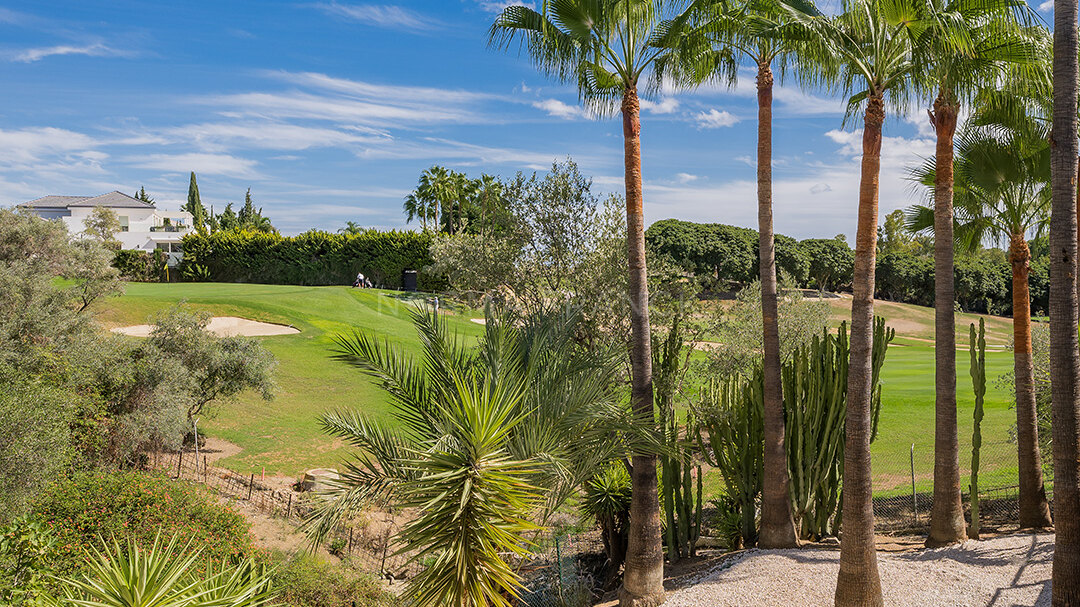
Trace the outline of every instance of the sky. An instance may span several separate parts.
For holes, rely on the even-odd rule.
[[[580,106],[575,88],[541,75],[518,49],[500,50],[487,46],[487,29],[506,2],[498,0],[341,0],[286,2],[267,0],[137,2],[129,0],[24,2],[4,0],[0,10],[0,207],[50,194],[95,195],[118,189],[130,194],[143,186],[161,207],[175,209],[185,200],[190,171],[196,171],[203,203],[220,211],[226,203],[242,204],[246,190],[283,233],[294,234],[313,228],[335,231],[348,221],[383,229],[407,227],[400,206],[424,169],[439,164],[477,177],[483,173],[505,176],[547,170],[553,161],[572,157],[601,193],[623,191],[621,120],[592,116]],[[735,87],[711,85],[692,91],[667,91],[643,102],[642,131],[646,219],[650,222],[668,218],[756,227],[756,106],[754,70],[744,67]],[[844,122],[844,98],[822,90],[804,90],[786,81],[776,87],[774,111],[774,206],[776,232],[800,238],[845,235],[854,240],[862,122]],[[907,178],[909,169],[934,152],[925,99],[886,123],[881,176],[881,215],[923,200]],[[1051,2],[1039,7],[1046,18]]]

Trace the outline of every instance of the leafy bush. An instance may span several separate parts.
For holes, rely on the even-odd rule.
[[[420,270],[432,263],[429,251],[432,241],[432,234],[397,230],[385,232],[370,230],[357,234],[336,234],[312,230],[290,238],[274,233],[229,230],[209,234],[191,233],[183,238],[184,257],[180,269],[185,279],[276,284],[316,285],[352,284],[357,272],[362,272],[378,285],[400,288],[403,269]],[[440,286],[438,279],[421,274],[420,288],[431,291]]]
[[[273,576],[274,587],[278,591],[277,602],[284,607],[389,607],[397,604],[396,598],[384,590],[374,578],[367,574],[359,572],[346,565],[333,565],[307,554],[296,554],[279,565]]]
[[[158,249],[152,252],[141,250],[117,250],[112,261],[112,266],[117,269],[124,280],[151,282],[162,280],[166,265],[165,255]]]
[[[0,530],[0,604],[13,606],[30,605],[45,591],[47,578],[52,572],[51,561],[56,548],[56,538],[54,533],[42,523],[19,517]]]
[[[229,558],[256,555],[249,525],[243,517],[229,507],[215,503],[211,497],[197,487],[154,474],[118,471],[110,472],[97,471],[78,475],[49,487],[33,507],[31,516],[51,529],[57,537],[57,549],[53,564],[60,573],[69,573],[82,568],[85,549],[100,546],[100,537],[108,541],[130,537],[141,547],[152,547],[159,532],[167,538],[179,534],[203,548],[203,556],[210,560],[220,562]]]

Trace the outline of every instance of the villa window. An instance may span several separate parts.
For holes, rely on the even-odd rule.
[[[129,216],[118,216],[119,223],[121,232],[129,232]]]

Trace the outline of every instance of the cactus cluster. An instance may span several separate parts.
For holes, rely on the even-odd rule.
[[[846,324],[842,324],[836,336],[826,330],[807,344],[797,349],[782,368],[783,394],[786,432],[785,437],[792,507],[802,539],[814,539],[835,534],[839,527],[844,455],[844,426],[849,355],[849,344]],[[694,410],[698,420],[695,437],[704,458],[721,472],[730,497],[734,499],[742,517],[742,538],[747,546],[755,541],[756,503],[762,488],[763,426],[763,374],[759,368],[747,379],[738,376],[710,383],[702,392],[702,400]],[[880,372],[888,345],[896,332],[886,327],[883,318],[875,318],[872,366],[874,392],[871,403],[873,424],[872,439],[876,437],[881,401]]]
[[[665,534],[669,561],[675,564],[680,558],[695,556],[702,522],[703,489],[702,466],[694,462],[696,448],[681,435],[677,416],[669,410],[662,422],[667,450],[661,457],[661,492],[664,510]],[[694,423],[692,416],[687,420],[686,429],[693,429]]]

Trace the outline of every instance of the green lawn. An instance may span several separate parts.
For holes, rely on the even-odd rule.
[[[353,330],[374,331],[413,352],[419,350],[408,312],[416,302],[397,292],[353,289],[346,287],[308,287],[246,284],[180,283],[169,284],[129,283],[124,296],[107,301],[97,309],[98,318],[109,327],[146,323],[158,311],[184,299],[193,308],[208,310],[216,315],[234,315],[256,320],[294,325],[301,333],[261,338],[279,361],[275,376],[278,388],[275,399],[267,403],[254,394],[243,394],[239,400],[217,408],[215,415],[199,424],[209,434],[239,445],[244,451],[219,462],[238,471],[295,474],[309,468],[335,464],[347,452],[342,442],[323,436],[316,420],[321,412],[337,407],[355,407],[378,416],[388,407],[385,395],[357,370],[330,358],[333,335]],[[469,311],[446,316],[452,327],[463,334],[477,337],[483,328],[469,320]]]
[[[157,311],[185,299],[190,306],[221,315],[234,315],[264,321],[290,324],[302,330],[300,334],[262,338],[278,359],[276,399],[267,403],[251,394],[218,408],[217,415],[200,424],[208,433],[239,445],[244,451],[221,461],[237,471],[294,474],[308,468],[336,464],[348,449],[323,435],[316,420],[321,412],[336,407],[357,407],[376,416],[385,413],[387,402],[383,394],[358,371],[331,359],[332,336],[354,328],[378,333],[414,352],[417,347],[408,312],[414,301],[400,293],[346,288],[204,283],[162,284],[130,283],[124,296],[100,304],[97,317],[108,327],[144,323]],[[889,350],[883,372],[883,407],[878,437],[872,448],[877,493],[910,491],[910,446],[915,443],[916,480],[921,489],[931,487],[933,458],[933,348],[927,337],[932,337],[933,310],[890,303],[877,307],[898,330],[897,339]],[[1015,446],[1008,441],[1015,414],[1010,407],[1011,396],[1000,385],[997,378],[1011,368],[1011,354],[1000,347],[1008,341],[1009,319],[990,318],[988,342],[998,347],[988,352],[988,391],[983,429],[982,486],[1015,484]],[[966,476],[969,467],[973,400],[966,350],[957,350],[961,468]],[[452,327],[466,336],[478,336],[483,328],[468,320],[478,312],[464,310],[447,315]],[[958,322],[958,346],[967,346],[966,326],[974,317],[965,314]],[[836,308],[835,318],[843,316],[843,308]]]

